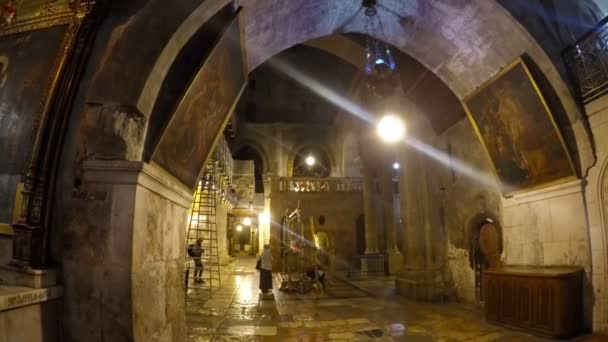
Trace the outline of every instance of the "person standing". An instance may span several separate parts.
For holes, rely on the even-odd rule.
[[[272,290],[273,286],[272,285],[272,262],[273,260],[269,244],[266,244],[262,253],[260,257],[260,275],[259,288],[264,294],[268,293],[268,290]]]
[[[194,278],[194,283],[204,283],[202,276],[204,268],[202,261],[202,254],[204,253],[204,249],[202,247],[202,242],[203,240],[200,236],[196,241],[196,242],[188,247],[188,254],[193,260],[195,265]]]

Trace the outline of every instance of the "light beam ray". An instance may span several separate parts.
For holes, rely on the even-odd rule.
[[[330,88],[312,77],[307,75],[289,63],[282,59],[277,57],[267,62],[271,67],[284,74],[329,102],[369,124],[376,125],[376,120],[373,114],[334,91]],[[458,171],[463,175],[485,186],[506,190],[509,192],[515,189],[511,186],[500,182],[495,175],[490,173],[479,170],[461,160],[451,157],[442,151],[417,139],[407,137],[404,141],[405,144],[423,153],[434,161],[442,165],[453,168]]]
[[[331,89],[317,80],[305,74],[288,63],[279,57],[277,57],[270,60],[268,63],[271,67],[279,71],[293,79],[295,81],[331,103],[368,123],[375,123],[374,115],[358,105],[341,95]]]

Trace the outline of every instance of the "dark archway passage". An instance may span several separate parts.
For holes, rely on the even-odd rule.
[[[264,193],[264,185],[263,176],[265,168],[262,158],[257,150],[249,145],[246,145],[239,148],[234,154],[234,158],[238,160],[253,160],[254,164],[254,173],[255,189],[255,193]]]

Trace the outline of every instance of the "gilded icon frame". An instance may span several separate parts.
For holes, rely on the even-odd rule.
[[[520,56],[477,89],[463,99],[462,103],[468,118],[472,125],[476,135],[491,165],[504,197],[510,197],[520,194],[572,181],[578,178],[570,153],[547,102],[523,57]],[[549,179],[543,179],[539,176],[535,180],[512,185],[504,182],[505,174],[509,174],[501,167],[497,166],[498,161],[507,161],[514,165],[515,161],[497,158],[497,149],[488,147],[491,143],[488,133],[482,133],[479,120],[484,114],[476,108],[474,103],[481,103],[492,100],[492,92],[497,92],[491,87],[500,87],[505,88],[506,78],[512,76],[520,66],[523,72],[524,84],[511,91],[515,102],[520,105],[519,109],[524,109],[523,98],[532,94],[521,92],[527,87],[533,89],[535,103],[527,103],[531,109],[535,107],[543,112],[529,115],[540,121],[531,121],[531,118],[526,118],[525,111],[518,111],[516,119],[510,119],[514,122],[520,120],[520,127],[528,128],[522,124],[526,120],[530,122],[540,122],[539,126],[544,125],[546,135],[559,146],[549,145],[542,145],[542,152],[545,159],[551,152],[554,156],[561,154],[557,159],[561,167],[556,172],[564,173]],[[505,135],[503,137],[510,138],[511,146],[515,146],[513,136]],[[523,155],[523,151],[512,147],[513,151]],[[487,111],[485,116],[492,115],[491,111]],[[495,139],[500,140],[501,136],[497,135]],[[518,161],[526,162],[523,157]],[[517,138],[526,138],[523,134]],[[486,122],[494,122],[499,120],[491,121],[486,119]],[[528,136],[533,132],[528,130]],[[498,111],[493,115],[498,116]],[[487,126],[483,126],[487,130]]]

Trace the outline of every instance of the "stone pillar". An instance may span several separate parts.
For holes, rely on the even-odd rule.
[[[376,261],[379,253],[378,248],[378,217],[376,214],[376,209],[374,204],[376,195],[374,175],[368,170],[364,170],[363,181],[364,222],[365,226],[365,255],[361,256],[360,265],[362,275],[365,275],[369,272],[377,271],[378,265],[372,261]]]
[[[397,245],[397,235],[394,217],[394,207],[393,203],[394,199],[393,194],[393,181],[391,168],[388,165],[383,171],[381,177],[381,181],[382,201],[384,221],[386,234],[386,255],[388,259],[388,270],[390,274],[395,274],[400,270],[403,262],[402,256]]]
[[[419,184],[425,176],[424,171],[420,167],[418,156],[411,148],[405,148],[400,155],[400,165],[401,165],[399,186],[401,199],[400,203],[404,236],[402,250],[404,257],[404,267],[407,269],[419,269],[424,267],[424,240],[421,241],[421,233],[423,233],[420,220],[424,215],[420,212],[423,207],[420,192],[425,190]]]
[[[433,256],[432,215],[436,215],[431,210],[432,206],[430,194],[431,189],[429,181],[433,166],[427,163],[428,159],[423,153],[409,147],[401,150],[400,161],[402,166],[400,172],[400,181],[401,211],[404,233],[404,244],[402,248],[404,262],[401,270],[396,280],[396,288],[398,293],[412,299],[418,300],[435,301],[443,298],[447,289],[444,282],[441,269],[434,267]]]
[[[378,229],[377,231],[378,224],[376,214],[375,216],[374,201],[375,187],[373,174],[366,171],[364,174],[363,194],[364,210],[365,230],[366,254],[378,254]]]
[[[386,229],[386,247],[387,251],[391,251],[398,250],[396,235],[396,226],[394,221],[393,200],[393,184],[392,173],[388,167],[383,172],[381,179],[382,205],[383,206],[384,222]]]
[[[192,200],[192,192],[159,167],[152,164],[124,161],[89,161],[84,163],[83,184],[73,195],[70,203],[68,225],[65,230],[62,271],[65,288],[65,341],[186,341],[185,310],[185,235],[188,213]]]
[[[222,265],[226,265],[229,264],[230,258],[228,254],[229,247],[228,245],[229,243],[227,237],[228,222],[227,221],[229,211],[230,213],[230,208],[229,204],[225,203],[222,198],[216,203],[216,222],[217,226],[218,250],[219,263]]]

